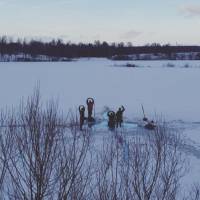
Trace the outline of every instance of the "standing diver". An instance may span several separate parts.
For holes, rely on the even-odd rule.
[[[115,112],[111,111],[110,110],[107,114],[108,118],[108,126],[112,131],[115,127]]]
[[[94,103],[94,99],[92,98],[88,98],[86,102],[87,103],[88,115],[88,122],[94,122],[94,118],[92,116],[93,109]]]
[[[117,129],[119,125],[121,127],[123,120],[123,113],[125,110],[124,106],[121,106],[116,113],[116,125]]]
[[[85,107],[82,105],[79,106],[80,120],[80,130],[82,130],[82,127],[84,123],[85,117]]]

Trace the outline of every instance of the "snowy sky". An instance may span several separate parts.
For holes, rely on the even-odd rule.
[[[97,0],[12,0],[0,0],[0,35],[7,35],[16,37],[39,38],[48,40],[52,38],[61,38],[65,41],[86,42],[97,40],[105,40],[109,42],[129,41],[140,45],[155,42],[177,44],[200,44],[200,0]]]

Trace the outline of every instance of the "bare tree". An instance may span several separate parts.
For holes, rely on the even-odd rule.
[[[9,162],[9,159],[12,155],[13,157],[13,136],[10,134],[9,133],[6,128],[5,125],[6,124],[8,119],[12,119],[12,117],[8,112],[4,113],[5,112],[1,111],[0,118],[0,198],[3,199],[4,199],[6,195],[6,191],[4,191],[4,187],[6,183],[5,179],[7,175],[8,167],[7,163]]]
[[[57,148],[58,142],[58,135],[62,132],[61,128],[56,125],[60,123],[60,119],[57,115],[57,109],[54,104],[50,104],[46,110],[42,110],[40,103],[39,91],[36,91],[33,97],[29,99],[26,105],[22,104],[20,109],[16,117],[16,122],[19,126],[13,126],[11,121],[9,130],[10,134],[14,136],[15,148],[15,157],[10,157],[9,169],[9,173],[11,177],[11,186],[10,190],[11,192],[10,196],[13,199],[35,199],[39,200],[51,195],[53,187],[55,183],[55,177],[57,173],[54,168],[54,164],[56,161],[59,153]]]
[[[36,89],[34,95],[28,99],[27,103],[22,103],[19,109],[12,112],[8,115],[1,114],[0,126],[0,183],[1,199],[5,198],[16,200],[55,200],[121,200],[175,200],[179,198],[180,181],[185,172],[185,160],[179,148],[183,144],[179,134],[173,132],[164,124],[157,127],[155,131],[149,131],[141,130],[126,137],[124,131],[120,132],[109,133],[104,139],[101,136],[101,141],[92,141],[90,130],[79,131],[78,121],[76,117],[71,116],[66,118],[59,112],[58,105],[53,101],[48,103],[45,108],[41,103],[39,90]],[[194,186],[189,198],[193,200],[199,199],[199,186]]]
[[[200,200],[200,187],[199,183],[194,183],[191,188],[191,190],[188,195],[188,196],[183,199],[184,200]]]
[[[119,169],[120,171],[120,154],[120,149],[119,149],[114,137],[110,137],[112,138],[106,138],[103,142],[102,148],[99,153],[97,153],[96,159],[96,163],[95,176],[93,182],[92,189],[93,199],[102,200],[113,199],[117,199],[117,198],[119,194],[119,190],[121,185],[120,182]]]
[[[147,200],[153,199],[164,200],[175,199],[177,198],[178,190],[180,179],[185,172],[184,160],[181,151],[179,151],[179,146],[181,143],[180,137],[176,134],[171,134],[168,129],[165,125],[159,127],[145,138],[137,138],[130,146],[129,160],[130,167],[128,172],[129,174],[130,187],[131,195],[132,199]]]
[[[100,153],[100,165],[97,169],[97,188],[94,194],[95,199],[111,199],[115,200],[119,199],[134,200],[149,200],[153,199],[164,200],[168,200],[177,199],[180,179],[185,172],[184,160],[182,154],[179,150],[179,146],[181,143],[180,137],[176,134],[171,134],[165,125],[157,128],[154,132],[138,133],[138,136],[132,137],[128,139],[124,139],[121,145],[118,140],[114,140]]]
[[[88,131],[83,132],[79,132],[75,122],[70,119],[67,122],[58,111],[58,107],[56,103],[52,102],[48,103],[46,109],[43,108],[40,102],[40,97],[39,90],[36,90],[33,96],[29,98],[27,104],[22,103],[19,110],[16,114],[14,124],[12,119],[7,129],[9,134],[13,136],[15,152],[15,155],[9,157],[10,160],[7,165],[10,177],[10,183],[8,187],[9,195],[9,199],[23,199],[32,200],[55,199],[63,200],[66,199],[85,199],[88,194],[87,186],[89,182],[91,163],[91,157],[89,151],[89,147],[90,139]]]
[[[57,164],[57,171],[59,171],[60,176],[58,180],[58,190],[56,199],[74,199],[72,200],[81,199],[88,199],[88,186],[90,182],[92,166],[91,163],[91,155],[89,151],[90,136],[88,131],[82,132],[78,132],[79,128],[80,127],[76,126],[71,128],[70,132],[67,132],[61,139],[59,145],[61,145],[60,151]]]

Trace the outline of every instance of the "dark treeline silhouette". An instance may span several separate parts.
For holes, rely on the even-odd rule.
[[[109,58],[115,55],[141,54],[142,53],[163,53],[169,56],[174,53],[185,52],[200,52],[200,46],[172,46],[168,44],[164,45],[161,45],[157,43],[149,44],[142,46],[133,46],[131,42],[126,44],[122,42],[120,43],[112,43],[96,41],[93,43],[79,43],[63,42],[61,39],[53,40],[49,42],[45,42],[41,40],[33,40],[28,41],[19,39],[15,41],[11,38],[5,36],[1,36],[0,39],[0,54],[3,55],[7,54],[8,55],[14,55],[22,53],[27,54],[32,56],[43,55],[54,57],[66,57],[70,58],[83,57],[105,57]]]

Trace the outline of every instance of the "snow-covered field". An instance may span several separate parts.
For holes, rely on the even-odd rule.
[[[113,61],[105,59],[80,59],[75,62],[37,63],[0,63],[0,89],[1,93],[0,104],[1,108],[9,107],[18,105],[20,100],[32,94],[34,86],[39,83],[43,100],[47,100],[51,98],[58,100],[60,107],[66,112],[70,109],[76,110],[79,105],[85,103],[87,97],[93,97],[95,100],[95,112],[97,116],[107,107],[116,111],[119,106],[124,105],[126,109],[125,116],[128,121],[135,121],[143,117],[141,107],[143,103],[146,114],[149,118],[162,117],[172,126],[178,129],[186,138],[187,144],[184,150],[191,162],[190,172],[184,179],[185,183],[188,184],[200,180],[200,142],[200,95],[199,91],[200,83],[200,61]],[[134,68],[120,67],[128,63],[133,63],[138,66]]]
[[[155,114],[162,115],[167,120],[181,120],[185,122],[196,122],[200,121],[199,105],[200,99],[199,91],[200,79],[200,67],[193,68],[192,66],[200,66],[200,61],[143,61],[133,62],[140,66],[152,66],[150,67],[127,68],[125,67],[112,67],[115,65],[124,65],[127,61],[112,61],[104,59],[81,59],[80,61],[63,63],[0,63],[0,85],[1,97],[0,101],[1,107],[13,105],[19,102],[22,96],[25,97],[31,94],[33,89],[38,81],[40,84],[42,96],[46,99],[50,97],[58,98],[60,105],[66,110],[77,107],[80,104],[84,104],[87,97],[94,97],[96,104],[96,112],[100,112],[106,106],[116,109],[122,104],[126,107],[126,116],[131,119],[142,117],[141,107],[141,103],[143,104],[147,115],[155,116]],[[182,68],[176,67],[172,68],[163,66],[169,63],[173,63],[177,66],[188,64],[191,68]]]

